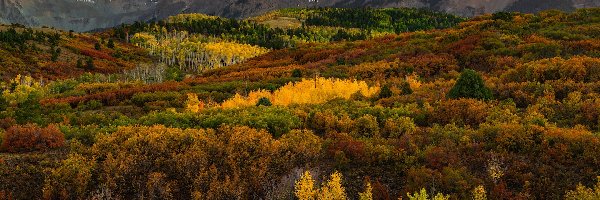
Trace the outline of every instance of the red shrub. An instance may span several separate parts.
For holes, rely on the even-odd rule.
[[[388,187],[380,182],[381,181],[375,181],[372,185],[372,189],[373,199],[376,200],[392,200]]]
[[[326,50],[307,52],[306,54],[300,55],[302,56],[298,59],[300,63],[304,64],[307,63],[312,62],[316,62],[330,58],[332,58],[332,56],[339,55],[344,52],[344,50],[338,49],[332,49],[330,50]]]
[[[334,158],[338,152],[343,152],[345,156],[351,160],[361,161],[365,161],[365,146],[364,142],[357,140],[346,134],[342,133],[331,133],[329,137],[332,138],[333,142],[330,145],[327,150],[329,154]]]
[[[104,52],[92,49],[82,48],[80,50],[81,54],[91,57],[101,59],[103,59],[115,62],[116,60],[115,58],[111,56]]]
[[[16,124],[16,120],[14,118],[8,117],[6,118],[0,119],[0,128],[5,129],[7,129]]]
[[[9,199],[7,200],[13,199],[13,197],[11,193],[11,192],[6,191],[4,190],[0,190],[0,199]]]
[[[476,35],[470,35],[449,45],[447,49],[452,54],[456,56],[465,56],[473,51],[479,44],[482,38],[482,35],[478,35],[474,34]]]
[[[45,128],[41,128],[34,124],[28,124],[26,125],[16,125],[11,127],[6,131],[2,145],[2,149],[11,152],[22,152],[39,150],[43,150],[60,147],[64,146],[65,140],[63,133],[54,125],[50,125]]]

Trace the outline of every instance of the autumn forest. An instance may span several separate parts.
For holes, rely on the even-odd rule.
[[[240,199],[359,200],[550,199],[587,200],[600,199],[600,8],[579,9],[572,12],[550,10],[532,14],[500,12],[467,18],[420,9],[398,8],[313,8],[309,9],[284,9],[245,19],[231,19],[201,14],[185,14],[85,33],[15,24],[0,26],[0,199]]]

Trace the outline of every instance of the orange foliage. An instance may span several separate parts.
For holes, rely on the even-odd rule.
[[[152,127],[119,127],[115,133],[100,138],[92,149],[93,156],[107,158],[97,162],[101,172],[99,179],[101,183],[128,199],[133,198],[136,193],[130,193],[131,189],[146,193],[155,194],[159,200],[170,197],[177,199],[188,199],[192,197],[203,199],[251,199],[254,195],[265,192],[264,183],[275,180],[279,175],[289,169],[281,169],[281,164],[289,161],[286,156],[300,156],[281,149],[287,146],[301,141],[290,141],[295,139],[289,138],[283,139],[284,145],[272,138],[268,132],[256,130],[246,127],[234,127],[224,126],[217,130],[167,128],[163,126]],[[147,163],[141,167],[138,163]],[[298,148],[296,152],[303,153]]]
[[[45,128],[41,128],[34,124],[22,125],[16,125],[9,128],[5,134],[2,146],[2,150],[3,149],[9,152],[19,152],[30,151],[43,150],[60,147],[64,146],[65,140],[63,133],[54,125],[50,125]]]
[[[485,121],[488,114],[489,106],[485,102],[473,99],[459,99],[457,100],[447,100],[443,101],[435,108],[434,112],[431,116],[432,122],[442,124],[456,123],[462,125],[470,125],[475,126]]]
[[[398,64],[398,62],[394,62],[378,61],[380,62],[368,63],[362,63],[359,65],[354,66],[349,69],[349,75],[352,77],[364,79],[371,78],[378,76],[380,76],[386,74],[386,71],[396,67]],[[382,79],[387,77],[378,77]]]
[[[427,54],[423,55],[412,57],[407,62],[413,65],[418,74],[423,76],[428,77],[442,73],[447,73],[453,70],[458,70],[459,68],[456,61],[452,55],[446,54]]]
[[[515,69],[508,70],[502,77],[505,82],[513,82],[536,81],[543,82],[551,80],[570,80],[578,82],[595,82],[600,80],[600,59],[583,56],[573,57],[569,59],[555,58],[539,60],[523,64]]]

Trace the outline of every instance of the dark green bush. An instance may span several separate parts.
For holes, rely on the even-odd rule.
[[[452,99],[467,98],[480,99],[484,100],[488,100],[492,99],[492,94],[491,90],[486,87],[482,78],[475,70],[465,69],[461,74],[461,75],[457,81],[454,86],[447,95],[447,97]]]
[[[379,93],[379,99],[386,98],[388,98],[392,96],[393,94],[391,90],[389,85],[385,84],[387,85],[382,86]]]
[[[265,97],[263,97],[259,99],[256,105],[257,106],[270,106],[272,105],[271,101],[267,98]]]
[[[301,78],[302,76],[302,71],[299,69],[294,69],[292,72],[292,77],[297,78]]]

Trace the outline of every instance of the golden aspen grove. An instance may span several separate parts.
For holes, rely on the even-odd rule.
[[[535,12],[511,12],[515,6],[540,3],[536,1],[515,1],[503,11],[474,8],[466,9],[470,14],[461,16],[419,8],[374,8],[381,2],[337,4],[346,8],[323,7],[278,9],[246,18],[228,18],[223,16],[245,15],[251,8],[240,10],[233,6],[254,1],[240,1],[214,16],[192,12],[201,4],[186,7],[173,17],[161,12],[144,12],[145,20],[86,32],[67,31],[44,27],[29,27],[15,23],[0,27],[0,200],[59,199],[141,199],[388,200],[459,200],[600,199],[600,8],[569,7],[563,11],[535,7]],[[187,4],[149,1],[145,7],[178,9]],[[105,18],[82,18],[68,23],[98,23]],[[100,5],[107,2],[77,1],[77,6]],[[130,10],[146,8],[136,3],[122,9]],[[273,2],[259,5],[279,7]],[[5,10],[0,5],[0,20]],[[543,5],[559,4],[550,0]]]
[[[165,32],[159,31],[156,35],[143,32],[137,33],[131,38],[131,42],[137,46],[147,49],[150,55],[159,57],[160,62],[170,65],[176,65],[181,70],[193,72],[200,72],[207,69],[212,69],[239,63],[247,59],[261,55],[268,52],[267,49],[256,46],[223,41],[211,41],[203,36],[194,35],[190,35],[186,32]]]
[[[339,98],[346,99],[350,99],[352,95],[357,94],[367,97],[373,97],[378,91],[378,87],[369,87],[365,81],[356,81],[336,79],[317,78],[315,79],[304,79],[295,83],[288,83],[272,93],[264,90],[254,91],[250,92],[246,97],[236,94],[234,97],[223,102],[221,106],[224,108],[236,108],[248,106],[254,106],[258,103],[259,99],[265,97],[269,99],[273,105],[284,106],[288,106],[292,104],[317,104],[324,103],[333,99]]]

